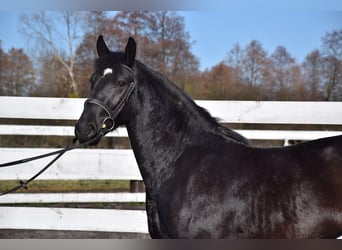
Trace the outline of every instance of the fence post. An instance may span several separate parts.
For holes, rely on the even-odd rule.
[[[133,193],[138,193],[145,192],[145,186],[143,182],[144,181],[136,180],[131,180],[130,183],[130,192]]]

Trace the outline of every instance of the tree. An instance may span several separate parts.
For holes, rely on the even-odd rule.
[[[4,64],[3,66],[4,62],[5,54],[2,48],[2,42],[0,39],[0,85],[1,83],[0,88],[0,95],[4,95],[4,87],[2,83],[3,83],[3,78],[4,68]]]
[[[112,20],[111,32],[116,35],[117,48],[117,49],[121,49],[125,44],[127,40],[127,36],[131,36],[135,38],[136,41],[140,42],[140,40],[149,36],[148,31],[149,33],[148,21],[150,13],[146,11],[122,11],[117,13]]]
[[[289,89],[289,95],[288,95],[286,100],[298,101],[311,100],[310,97],[309,92],[305,84],[305,83],[300,65],[295,64],[295,65],[290,68],[289,75],[289,84],[290,82]]]
[[[236,93],[236,91],[234,87],[233,88],[232,70],[233,69],[228,66],[227,66],[222,62],[217,65],[213,67],[210,71],[206,71],[203,75],[205,76],[202,84],[204,84],[206,93],[206,97],[210,99],[229,99],[233,97]]]
[[[261,43],[255,40],[252,40],[247,46],[244,51],[244,56],[242,61],[243,65],[244,77],[249,83],[251,85],[257,85],[262,83],[263,81],[263,77],[268,64],[267,53],[262,47]]]
[[[235,83],[236,84],[242,83],[243,81],[243,61],[244,53],[242,49],[238,43],[236,43],[233,47],[228,53],[225,63],[232,68],[233,80]]]
[[[323,38],[322,37],[323,54],[326,56],[334,56],[338,59],[341,60],[342,58],[342,29],[338,30],[335,30],[331,32],[327,32]]]
[[[75,80],[77,85],[79,97],[84,97],[88,96],[90,87],[89,83],[89,79],[92,72],[94,68],[94,62],[97,57],[96,47],[96,43],[97,37],[101,34],[105,35],[109,33],[107,29],[108,25],[108,19],[104,11],[92,11],[85,14],[84,25],[85,33],[80,44],[76,49],[75,62]],[[108,40],[111,40],[109,34],[105,37],[107,42],[107,36],[108,36]]]
[[[288,100],[290,98],[291,92],[294,88],[295,82],[292,73],[298,73],[298,70],[295,70],[296,65],[295,60],[286,49],[284,46],[278,46],[274,52],[270,55],[271,62],[270,67],[272,67],[271,72],[271,80],[272,82],[270,86],[275,90],[270,92],[275,92],[278,99]]]
[[[3,54],[1,71],[2,73],[2,94],[14,96],[26,96],[30,94],[34,90],[35,86],[35,76],[32,63],[29,58],[22,49],[11,48],[8,53]]]
[[[323,81],[322,77],[323,69],[323,59],[322,55],[320,51],[316,49],[307,55],[301,67],[302,67],[304,81],[307,91],[310,100],[324,100],[322,91],[323,87]]]
[[[117,38],[117,44],[121,47],[117,49],[123,48],[128,36],[133,36],[138,44],[138,58],[145,63],[156,70],[160,71],[166,75],[183,89],[189,80],[198,70],[199,63],[197,59],[191,52],[190,35],[185,31],[184,18],[173,12],[163,11],[151,12],[139,11],[137,12],[119,12],[112,20],[109,31]]]
[[[68,81],[69,76],[67,71],[63,65],[61,64],[59,59],[55,57],[54,53],[46,52],[45,54],[41,54],[39,60],[40,65],[39,70],[39,76],[40,74],[39,83],[39,88],[33,93],[37,96],[55,97],[62,96],[67,96],[70,94],[71,90],[70,91],[71,86]]]
[[[326,33],[326,35],[322,38],[323,58],[323,70],[325,90],[325,98],[328,102],[328,100],[342,100],[342,29],[340,30],[335,30],[331,32]]]
[[[324,81],[325,99],[326,101],[335,100],[341,100],[342,96],[341,89],[341,83],[342,85],[341,78],[341,61],[340,61],[334,56],[328,56],[323,58],[323,71]]]
[[[83,17],[84,17],[83,24],[84,28],[84,34],[79,45],[76,50],[76,60],[81,60],[88,59],[95,60],[97,56],[96,47],[96,41],[99,35],[105,35],[107,32],[107,27],[108,19],[104,11],[91,11],[85,13]],[[107,40],[111,40],[109,36]]]
[[[41,12],[30,14],[21,15],[21,29],[29,38],[33,38],[36,42],[35,47],[39,44],[39,49],[43,50],[44,48],[54,54],[54,57],[66,70],[68,74],[68,84],[70,84],[71,95],[75,95],[78,96],[78,87],[75,80],[74,70],[75,60],[75,48],[79,38],[80,38],[80,34],[82,22],[82,12],[77,12],[66,11],[62,12]]]
[[[150,63],[158,70],[166,74],[184,90],[187,80],[187,76],[191,76],[198,71],[199,63],[196,57],[192,54],[191,49],[190,37],[189,33],[185,31],[184,18],[174,12],[160,11],[158,12],[149,12],[148,19],[148,26],[149,30],[147,33],[149,37],[149,41],[152,41],[149,54],[154,56],[150,56]]]

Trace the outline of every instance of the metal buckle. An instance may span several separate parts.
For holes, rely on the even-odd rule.
[[[101,128],[102,129],[106,131],[104,132],[108,132],[114,129],[115,125],[115,121],[110,117],[106,117],[103,121]]]

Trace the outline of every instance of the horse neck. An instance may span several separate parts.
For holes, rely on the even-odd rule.
[[[169,82],[161,82],[158,75],[148,80],[142,80],[138,83],[138,87],[134,95],[134,107],[131,107],[132,112],[129,121],[126,125],[133,150],[147,189],[150,190],[157,189],[166,181],[174,175],[176,166],[175,162],[183,152],[185,147],[191,143],[204,129],[204,123],[200,121],[200,117],[195,110],[189,107],[189,103],[182,96],[176,95],[177,91],[172,93],[167,91],[161,84],[172,84]],[[174,88],[174,86],[168,86]]]

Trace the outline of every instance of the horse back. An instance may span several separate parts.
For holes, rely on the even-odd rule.
[[[342,190],[342,136],[336,136],[315,140],[287,148],[288,153],[294,157],[302,172],[303,180],[310,182],[312,185],[317,187],[318,194],[322,193],[322,199],[325,199],[325,203],[332,205],[337,205],[342,209],[342,199],[340,199],[339,190]]]
[[[326,217],[331,217],[331,211],[342,212],[342,204],[338,194],[342,187],[342,136],[317,140],[289,147],[275,148],[256,148],[233,142],[211,141],[205,144],[191,145],[184,151],[184,155],[174,162],[178,174],[167,182],[160,191],[159,212],[170,237],[212,237],[216,238],[225,237],[251,238],[256,237],[320,237],[324,234],[317,228],[325,228],[321,225],[327,222]],[[341,222],[334,221],[338,226]]]

